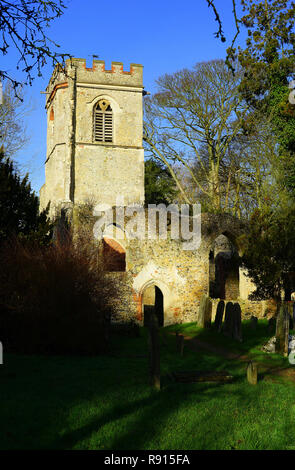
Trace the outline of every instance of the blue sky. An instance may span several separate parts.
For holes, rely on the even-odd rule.
[[[132,0],[111,0],[65,0],[68,7],[64,15],[55,21],[48,31],[48,35],[61,46],[60,49],[77,57],[86,58],[90,66],[93,54],[97,54],[101,60],[105,60],[107,69],[113,60],[123,62],[125,70],[129,70],[130,63],[141,63],[144,67],[144,84],[147,91],[153,92],[156,88],[155,81],[160,75],[191,67],[197,62],[220,58],[225,58],[227,48],[234,32],[234,24],[232,15],[231,0],[217,0],[216,2],[223,16],[225,33],[228,38],[227,43],[223,44],[213,36],[217,26],[213,13],[208,7],[205,0],[151,0],[147,2]],[[30,141],[17,157],[22,172],[29,172],[32,188],[38,193],[45,179],[44,164],[46,153],[46,118],[44,106],[45,98],[40,92],[45,90],[53,68],[48,64],[43,70],[43,78],[36,77],[31,88],[27,86],[25,101],[33,110],[26,120]],[[1,57],[1,68],[7,70],[22,81],[23,77],[17,74],[15,69],[16,55],[11,48],[5,60]]]

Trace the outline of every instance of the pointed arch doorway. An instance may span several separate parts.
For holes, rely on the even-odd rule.
[[[160,288],[157,285],[153,284],[146,287],[143,292],[142,297],[142,310],[144,314],[144,309],[145,305],[154,307],[156,315],[158,319],[159,328],[160,327],[164,326],[164,299],[163,294]],[[144,326],[146,326],[147,322],[144,315]]]

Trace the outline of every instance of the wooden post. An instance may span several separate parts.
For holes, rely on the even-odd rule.
[[[148,331],[149,345],[149,359],[150,379],[150,383],[153,388],[159,391],[161,387],[160,374],[160,347],[158,325],[158,319],[155,313],[154,307],[145,305],[144,308],[144,313],[147,320]]]

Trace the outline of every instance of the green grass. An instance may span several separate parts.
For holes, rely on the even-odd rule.
[[[211,330],[201,330],[194,324],[182,325],[161,329],[161,360],[162,392],[153,392],[148,385],[147,337],[143,328],[139,338],[113,338],[113,346],[109,355],[97,357],[48,357],[4,355],[4,365],[0,367],[0,449],[152,449],[177,450],[200,449],[295,449],[295,384],[284,379],[270,381],[269,367],[290,367],[288,360],[276,355],[266,355],[259,350],[260,345],[269,338],[265,322],[259,322],[258,330],[254,333],[247,322],[243,324],[244,343],[240,344],[229,340]],[[185,347],[184,357],[180,357],[175,348],[175,338],[172,334],[175,330],[234,352],[248,355],[259,363],[260,379],[257,386],[250,386],[246,380],[246,362],[239,359],[231,360],[214,353],[190,349],[188,340]],[[220,370],[226,369],[234,375],[234,381],[230,384],[176,384],[168,376],[173,370]]]

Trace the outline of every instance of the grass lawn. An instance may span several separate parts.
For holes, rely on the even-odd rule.
[[[288,360],[274,354],[269,355],[261,352],[258,347],[269,338],[266,322],[260,321],[256,333],[251,330],[249,323],[243,322],[243,334],[244,340],[242,344],[229,340],[211,330],[201,330],[194,324],[180,325],[161,329],[161,358],[162,392],[152,392],[148,385],[147,339],[145,330],[141,329],[139,338],[115,337],[112,341],[112,349],[108,355],[97,357],[46,357],[11,355],[4,354],[4,365],[0,367],[0,449],[102,449],[106,450],[137,449],[181,450],[198,449],[295,449],[295,383],[292,379],[293,370],[289,377],[274,374],[273,368],[287,369],[291,367]],[[234,377],[233,383],[223,385],[214,383],[182,384],[173,382],[168,375],[175,370],[224,370],[229,371]],[[177,330],[184,334],[241,356],[231,359],[218,353],[199,348],[192,339],[186,339],[183,358],[177,353],[173,333]],[[248,357],[255,359],[259,364],[259,382],[257,386],[247,384],[245,371]]]

